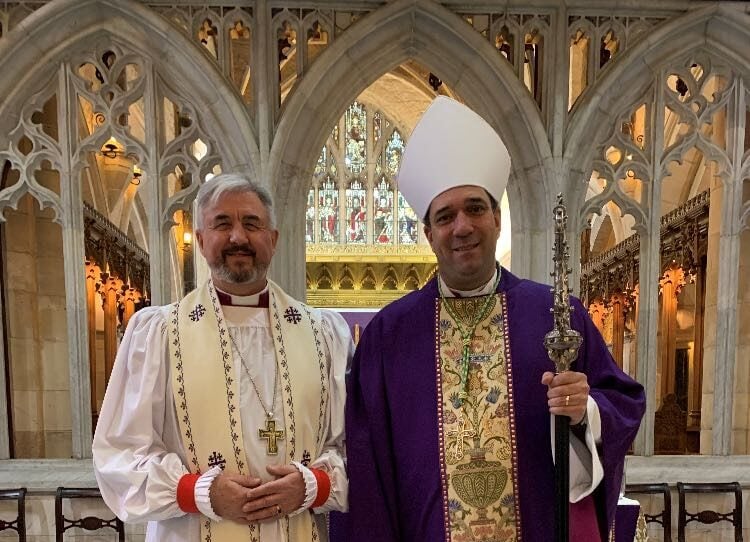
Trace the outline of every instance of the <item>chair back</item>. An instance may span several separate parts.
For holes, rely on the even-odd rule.
[[[651,484],[630,484],[626,485],[625,492],[626,495],[638,494],[661,495],[663,502],[663,506],[660,512],[653,514],[643,513],[644,518],[647,523],[656,523],[662,526],[664,536],[663,537],[664,542],[671,542],[672,511],[670,490],[668,484],[664,483],[655,483]]]
[[[697,522],[705,524],[712,524],[723,521],[733,523],[735,534],[735,542],[742,542],[743,538],[742,531],[742,493],[739,482],[721,483],[686,483],[678,482],[677,486],[679,502],[678,517],[678,542],[685,542],[685,529],[687,524],[691,522]],[[734,495],[734,506],[729,512],[722,512],[714,510],[702,510],[694,513],[686,510],[685,499],[685,494],[727,494]]]
[[[16,519],[10,521],[0,520],[0,532],[7,530],[12,530],[17,531],[19,542],[26,542],[25,502],[25,498],[27,492],[26,488],[19,488],[15,489],[6,489],[0,490],[0,500],[13,500],[17,502],[17,512]]]
[[[115,517],[108,519],[92,516],[87,516],[77,519],[70,519],[63,514],[63,501],[75,499],[97,499],[101,500],[101,494],[98,488],[78,488],[58,487],[55,499],[55,508],[56,542],[63,542],[65,531],[75,527],[90,531],[94,531],[102,529],[113,529],[118,535],[118,542],[125,542],[125,535],[124,524],[119,518]]]

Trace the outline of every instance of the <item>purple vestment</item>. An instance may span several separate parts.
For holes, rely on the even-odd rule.
[[[346,427],[349,482],[348,540],[363,542],[439,542],[445,540],[443,490],[441,485],[437,413],[435,312],[438,293],[435,278],[422,289],[408,295],[383,309],[365,329],[353,360],[347,383]],[[526,542],[549,542],[553,541],[554,477],[546,387],[540,383],[543,372],[555,370],[543,346],[543,335],[553,327],[550,286],[519,279],[503,268],[498,291],[506,292],[515,409],[519,508],[521,521],[519,540]],[[582,334],[583,343],[573,369],[587,374],[591,395],[600,409],[602,425],[601,455],[605,478],[594,493],[602,534],[612,524],[619,493],[625,455],[637,431],[646,404],[642,386],[620,371],[581,303],[575,299],[570,324]]]

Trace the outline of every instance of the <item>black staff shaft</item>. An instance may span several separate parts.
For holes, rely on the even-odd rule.
[[[555,415],[555,489],[556,493],[555,512],[555,542],[568,542],[569,538],[569,431],[570,421],[569,417],[562,415]]]

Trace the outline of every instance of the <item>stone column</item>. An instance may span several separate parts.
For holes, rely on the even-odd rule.
[[[90,412],[91,396],[88,371],[88,348],[87,299],[85,269],[82,264],[85,260],[84,241],[83,200],[80,164],[66,151],[77,147],[74,143],[76,139],[79,104],[72,82],[68,79],[68,72],[76,69],[64,62],[60,67],[58,77],[58,117],[60,129],[60,149],[67,149],[62,154],[62,165],[60,169],[63,234],[62,233],[64,261],[71,263],[65,271],[65,288],[67,312],[69,377],[72,424],[72,458],[91,458],[92,429]]]
[[[732,165],[721,179],[712,161],[711,166],[717,174],[713,176],[710,199],[707,265],[706,274],[706,331],[704,339],[704,359],[703,406],[705,415],[701,422],[701,453],[712,453],[716,455],[727,455],[731,453],[732,429],[734,410],[734,384],[735,380],[738,330],[737,322],[739,289],[740,249],[740,220],[743,202],[743,183],[741,168],[744,145],[746,108],[744,100],[745,88],[740,78],[728,103],[725,130],[729,157]],[[717,125],[713,128],[720,131],[724,126]],[[712,411],[707,407],[712,404]]]
[[[703,366],[704,325],[705,299],[705,265],[702,261],[696,271],[695,284],[694,336],[693,359],[689,368],[688,419],[688,426],[700,426],[702,398]]]
[[[738,309],[739,325],[737,351],[736,380],[734,395],[735,399],[732,442],[732,454],[750,454],[750,391],[748,387],[750,383],[750,231],[746,229],[741,235],[741,260],[740,258]]]

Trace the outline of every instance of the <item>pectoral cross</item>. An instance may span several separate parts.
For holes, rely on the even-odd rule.
[[[454,450],[449,453],[454,460],[457,461],[461,460],[465,456],[464,443],[464,438],[468,437],[472,437],[477,433],[472,429],[467,429],[467,423],[463,415],[458,418],[458,429],[450,431],[446,434],[450,437],[456,436],[456,441]]]
[[[268,440],[267,445],[267,455],[276,455],[278,452],[277,440],[284,440],[284,430],[276,430],[276,421],[269,418],[266,422],[266,429],[259,428],[259,438]]]

